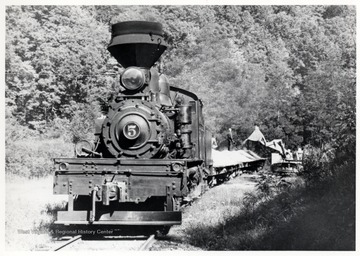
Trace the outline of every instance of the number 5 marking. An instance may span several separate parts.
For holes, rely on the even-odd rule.
[[[128,125],[127,128],[127,132],[129,137],[133,137],[136,136],[137,132],[136,130],[137,126],[135,125]]]

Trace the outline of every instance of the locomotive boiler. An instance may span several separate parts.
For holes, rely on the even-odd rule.
[[[166,232],[170,226],[181,224],[180,205],[203,193],[212,164],[211,153],[211,135],[205,127],[202,112],[202,103],[194,93],[174,86],[170,86],[167,78],[154,65],[167,47],[163,37],[162,25],[155,22],[131,21],[113,24],[111,39],[108,50],[124,69],[120,76],[119,90],[107,105],[106,116],[95,120],[95,141],[80,140],[75,146],[76,158],[54,158],[54,177],[53,190],[54,194],[68,194],[68,203],[67,210],[58,212],[56,223],[68,225],[76,224],[97,225],[141,225],[161,227]]]

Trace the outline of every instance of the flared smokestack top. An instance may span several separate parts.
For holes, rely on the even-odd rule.
[[[112,37],[108,49],[112,56],[125,68],[130,66],[134,66],[146,68],[150,68],[160,57],[167,47],[163,39],[162,25],[160,23],[141,21],[129,21],[117,23],[112,25]]]

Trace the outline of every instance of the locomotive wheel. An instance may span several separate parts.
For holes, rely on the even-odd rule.
[[[170,229],[170,226],[163,226],[155,232],[155,238],[161,240],[159,239],[164,239],[166,235],[167,235]]]

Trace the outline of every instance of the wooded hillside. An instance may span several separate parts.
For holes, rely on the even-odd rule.
[[[204,102],[206,122],[213,132],[220,134],[232,126],[237,141],[243,141],[251,133],[255,122],[259,125],[267,139],[282,138],[289,147],[310,144],[320,146],[335,140],[354,140],[355,118],[355,7],[351,6],[7,6],[6,14],[6,115],[20,124],[44,133],[54,120],[62,120],[62,123],[77,122],[74,118],[84,117],[85,112],[87,119],[98,114],[98,98],[106,99],[117,88],[119,66],[106,50],[110,37],[109,24],[127,20],[145,20],[161,22],[164,27],[165,37],[169,47],[162,59],[165,74],[170,78],[171,85],[191,90],[197,93]]]

